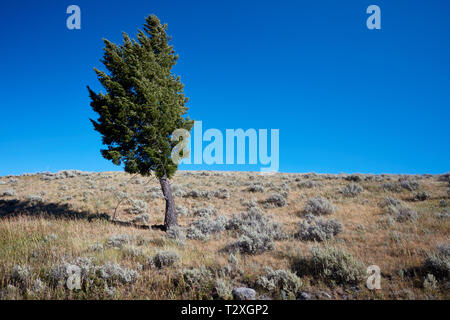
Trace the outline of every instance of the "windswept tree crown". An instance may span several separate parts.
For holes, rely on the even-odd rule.
[[[123,32],[123,45],[117,45],[105,39],[104,57],[101,62],[105,65],[107,72],[94,69],[100,82],[106,90],[106,94],[96,93],[88,87],[92,109],[100,115],[96,121],[91,119],[95,129],[102,135],[102,140],[107,149],[101,150],[102,156],[117,165],[124,164],[125,171],[129,173],[138,173],[144,175],[150,175],[153,170],[159,179],[164,176],[170,178],[177,169],[177,165],[171,161],[172,148],[178,143],[170,141],[174,130],[181,128],[188,130],[192,128],[193,122],[185,116],[187,109],[185,105],[189,99],[184,96],[183,87],[180,78],[171,73],[171,68],[175,65],[178,58],[169,42],[171,38],[167,34],[167,24],[161,25],[160,20],[154,15],[150,15],[146,19],[143,31],[139,29],[136,41]]]

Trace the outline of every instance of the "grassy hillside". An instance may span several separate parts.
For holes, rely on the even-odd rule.
[[[121,172],[85,173],[71,170],[58,173],[0,177],[0,299],[230,299],[234,287],[248,287],[256,290],[257,298],[292,299],[449,299],[450,236],[450,176],[348,175],[289,174],[261,175],[257,173],[178,172],[171,184],[175,195],[180,227],[167,233],[151,226],[163,224],[165,204],[157,179],[134,177]],[[376,264],[381,270],[381,290],[369,290],[366,286],[366,268]],[[68,270],[79,272],[81,288],[70,290],[67,285],[70,275]],[[113,223],[112,218],[116,208],[116,219],[122,222]]]

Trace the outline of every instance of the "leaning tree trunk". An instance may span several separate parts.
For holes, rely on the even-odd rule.
[[[165,174],[164,176],[160,178],[160,183],[162,190],[164,196],[166,201],[166,206],[164,226],[165,226],[166,230],[172,227],[177,226],[178,226],[177,217],[175,209],[175,205],[174,200],[170,186],[169,180]]]

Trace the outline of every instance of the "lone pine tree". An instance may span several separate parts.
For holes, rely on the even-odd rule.
[[[101,134],[103,143],[107,148],[101,150],[102,156],[117,165],[124,165],[125,172],[149,176],[153,172],[159,180],[166,204],[164,225],[166,229],[178,225],[174,202],[169,180],[177,170],[177,164],[172,161],[172,150],[178,142],[171,139],[174,129],[185,129],[189,131],[192,127],[193,121],[186,117],[188,99],[184,96],[182,84],[179,77],[172,74],[171,70],[178,58],[169,42],[171,38],[167,35],[167,25],[162,23],[155,15],[150,15],[146,19],[143,31],[139,29],[136,41],[123,32],[123,45],[117,45],[105,39],[104,57],[101,62],[105,65],[107,72],[94,69],[100,82],[107,92],[96,93],[88,87],[92,108],[100,116],[96,121],[91,119],[95,130]]]

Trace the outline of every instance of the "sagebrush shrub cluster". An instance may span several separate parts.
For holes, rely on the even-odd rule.
[[[258,205],[257,201],[253,199],[254,200],[246,200],[242,199],[241,202],[242,200],[242,204],[246,209],[255,208],[259,208]]]
[[[337,248],[331,247],[327,247],[323,248],[319,247],[313,247],[310,251],[310,257],[305,257],[301,255],[294,258],[293,263],[293,270],[300,276],[304,276],[309,275],[322,280],[330,285],[355,285],[362,281],[364,274],[364,270],[362,264],[358,261],[350,254]]]
[[[322,241],[331,240],[335,236],[342,232],[343,228],[341,222],[337,219],[324,220],[311,215],[308,215],[305,220],[299,223],[299,229],[295,236],[297,238],[304,241]]]
[[[336,207],[334,206],[332,202],[320,196],[318,196],[308,200],[304,209],[304,213],[306,214],[315,215],[326,215],[334,213],[336,211]]]
[[[29,279],[31,275],[31,272],[29,266],[15,265],[12,270],[11,273],[10,277],[13,281],[21,284],[25,284]]]
[[[289,194],[290,190],[290,187],[288,183],[284,182],[278,185],[273,185],[271,186],[271,190],[275,192],[275,194],[279,194],[280,195],[284,198],[287,198]],[[272,196],[274,195],[273,193]]]
[[[148,206],[146,202],[142,200],[134,199],[129,199],[129,202],[131,206],[132,207],[127,209],[127,212],[134,215],[139,215],[144,214],[147,212],[148,208]]]
[[[246,234],[254,232],[264,234],[274,240],[283,240],[287,238],[284,228],[283,224],[277,222],[271,217],[265,214],[262,210],[257,207],[251,207],[246,212],[242,212],[240,215],[233,214],[229,220],[226,226],[227,230],[235,230],[241,234]]]
[[[228,190],[224,188],[220,188],[214,192],[214,196],[219,199],[226,199],[230,198],[230,194]]]
[[[177,205],[176,208],[177,217],[178,216],[188,216],[189,214],[189,210],[185,207],[181,205]]]
[[[216,234],[220,233],[224,231],[228,222],[228,218],[224,216],[212,217],[208,216],[204,216],[192,222],[187,231],[187,238],[192,239],[204,240],[208,240],[210,236]]]
[[[161,189],[157,187],[152,187],[154,188],[151,188],[147,191],[148,195],[149,198],[153,200],[154,199],[160,199],[164,198],[164,194],[163,196]]]
[[[166,235],[169,239],[173,239],[177,244],[183,246],[185,245],[186,237],[187,237],[185,232],[182,228],[178,227],[173,227],[169,229],[168,228]]]
[[[27,198],[28,201],[33,202],[43,202],[43,200],[42,196],[36,195],[28,195]]]
[[[39,278],[36,278],[32,283],[31,287],[28,291],[29,294],[34,295],[42,293],[45,290],[46,286],[44,282]]]
[[[184,197],[189,198],[187,197],[196,198],[205,198],[209,199],[213,197],[213,193],[210,191],[202,191],[194,189],[185,193],[183,196]]]
[[[322,183],[318,181],[310,180],[305,180],[307,181],[302,181],[297,184],[298,187],[301,188],[318,188],[323,186],[323,183]]]
[[[287,270],[274,270],[269,267],[264,268],[265,275],[261,276],[257,281],[257,285],[263,289],[272,293],[276,293],[283,299],[295,299],[298,292],[302,286],[302,281],[298,276],[291,272]]]
[[[430,198],[431,197],[429,193],[425,192],[419,192],[414,194],[414,201],[424,201]]]
[[[109,263],[109,262],[95,268],[97,275],[101,278],[112,284],[116,282],[119,282],[123,284],[128,284],[136,282],[140,274],[135,270],[123,267],[116,263]]]
[[[171,189],[173,196],[178,197],[183,197],[186,193],[184,187],[178,184],[171,184]]]
[[[224,300],[228,300],[232,298],[232,286],[227,280],[219,278],[216,280],[214,289],[216,298],[219,299]]]
[[[399,185],[400,187],[409,191],[413,191],[418,189],[419,185],[420,184],[416,181],[412,180],[408,178],[403,178],[399,179]]]
[[[227,199],[231,196],[230,195],[228,190],[224,188],[219,189],[215,191],[199,190],[194,189],[187,192],[183,195],[183,197],[190,198],[201,198],[210,199],[214,197],[221,199]]]
[[[0,299],[16,299],[25,293],[28,297],[32,297],[40,293],[45,289],[46,285],[40,278],[35,276],[32,271],[30,267],[26,265],[15,265],[12,269],[10,274],[9,279],[12,283],[8,284],[5,288],[0,289]]]
[[[346,197],[355,197],[359,195],[363,190],[363,189],[359,184],[355,183],[349,183],[342,189],[339,191]]]
[[[208,287],[211,283],[213,279],[213,274],[207,269],[203,267],[196,268],[188,269],[186,268],[182,270],[180,275],[180,279],[188,288],[193,289],[204,288]]]
[[[216,216],[217,214],[217,210],[212,206],[208,206],[210,207],[199,208],[194,211],[193,215],[199,217],[209,217]]]
[[[253,230],[249,230],[244,234],[239,237],[236,241],[229,243],[226,247],[226,251],[236,252],[240,252],[246,254],[260,254],[274,249],[274,244],[273,240],[270,236],[258,233]]]
[[[398,199],[391,197],[390,198],[389,196],[384,198],[380,205],[381,207],[396,206],[401,206],[403,202]]]
[[[439,279],[446,278],[446,279],[450,278],[450,244],[442,244],[437,246],[435,252],[430,253],[425,260],[424,265],[426,270],[437,278]]]
[[[344,177],[345,180],[355,182],[359,182],[363,180],[361,175],[354,174],[352,175],[348,175]]]
[[[397,193],[401,191],[401,187],[398,184],[390,182],[386,182],[380,187],[384,190],[391,192],[395,192]]]
[[[77,258],[76,260],[71,262],[67,262],[63,260],[61,263],[54,266],[48,271],[47,278],[50,285],[54,287],[59,286],[65,286],[67,282],[68,278],[76,272],[80,275],[80,280],[81,284],[86,282],[90,274],[95,274],[95,267],[93,264],[91,259],[87,258]]]
[[[247,189],[250,192],[255,192],[253,193],[260,192],[265,192],[265,190],[264,186],[260,183],[253,183],[249,185]]]
[[[87,172],[83,172],[78,170],[63,170],[56,173],[46,172],[40,173],[41,177],[40,179],[45,181],[56,180],[61,179],[74,178],[78,176],[88,176],[92,173]]]
[[[132,245],[133,246],[128,246],[124,247],[121,249],[122,253],[126,256],[133,257],[131,258],[139,257],[144,255],[144,253],[142,249],[134,246]]]
[[[385,208],[386,212],[392,216],[395,220],[399,222],[412,221],[416,220],[418,217],[418,213],[413,210],[407,206],[401,201],[397,199],[390,197],[386,197],[381,205],[381,207]]]
[[[154,256],[149,259],[150,264],[160,269],[165,267],[169,267],[174,265],[180,261],[181,259],[180,255],[176,252],[174,251],[161,251],[157,253]]]
[[[227,276],[225,277],[235,278],[241,275],[242,275],[242,271],[239,265],[239,262],[237,257],[232,251],[229,255],[227,260],[227,264],[221,269],[220,268],[219,274],[224,277]],[[225,251],[227,250],[222,250]]]
[[[274,221],[271,217],[265,215],[263,211],[257,207],[250,207],[247,212],[244,212],[239,215],[233,215],[229,220],[226,227],[229,230],[233,230],[237,232],[239,236],[237,240],[227,245],[226,250],[231,251],[235,251],[248,254],[259,254],[274,249],[274,240],[282,240],[287,238],[283,225]]]
[[[112,236],[107,239],[106,245],[109,247],[117,248],[121,248],[125,245],[130,243],[135,240],[136,240],[136,237],[134,235],[122,234],[118,234]]]
[[[0,191],[0,195],[3,196],[16,196],[16,191],[13,189],[5,189],[7,190]]]
[[[273,193],[266,199],[262,201],[261,202],[265,208],[269,208],[282,207],[287,205],[287,201],[284,195],[277,193]]]

